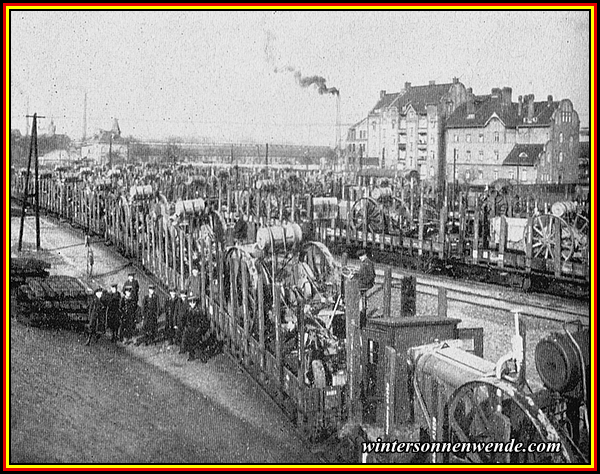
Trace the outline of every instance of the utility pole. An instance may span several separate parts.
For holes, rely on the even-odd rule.
[[[457,154],[457,150],[455,147],[453,157],[453,181],[452,202],[452,208],[453,218],[454,220],[455,208],[456,189],[457,185],[456,166]]]
[[[26,172],[25,184],[19,234],[18,251],[22,251],[22,243],[26,208],[29,196],[29,183],[31,171],[31,165],[32,155],[34,158],[34,173],[35,171],[34,195],[35,220],[36,226],[36,251],[40,251],[41,246],[39,216],[39,180],[38,157],[37,132],[37,118],[45,118],[43,115],[38,117],[36,113],[32,116],[27,115],[26,118],[33,118],[32,131],[28,161],[27,174]]]

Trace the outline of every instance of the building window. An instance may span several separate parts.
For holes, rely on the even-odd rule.
[[[563,160],[563,156],[564,156],[562,151],[560,152],[559,153],[559,162],[562,162]]]
[[[483,133],[479,133],[479,142],[482,143],[484,142],[484,135]]]
[[[392,120],[392,129],[395,129],[396,125],[396,121],[394,120]]]
[[[479,159],[481,162],[484,158],[484,154],[483,150],[480,150],[479,153]]]
[[[499,143],[499,132],[495,131],[497,132],[494,132],[494,142]]]
[[[433,162],[435,159],[435,152],[433,151],[430,152],[430,157]]]
[[[494,151],[495,159],[497,161],[499,161],[499,151],[497,150]]]
[[[376,123],[374,120],[372,123],[372,128],[374,132],[376,129]]]
[[[570,136],[569,142],[569,146],[571,150],[572,150],[574,143],[574,137],[572,136]]]
[[[465,173],[465,179],[468,180],[470,179],[470,172],[468,169]]]
[[[430,135],[429,142],[430,140],[430,144],[435,144],[435,137],[434,135]]]
[[[483,180],[483,171],[481,170],[479,170],[479,180]]]
[[[432,166],[430,166],[430,177],[434,177],[434,167]]]
[[[522,181],[525,182],[527,181],[527,170],[523,170],[522,173]]]
[[[467,134],[466,137],[466,142],[470,143],[471,141],[471,134]]]
[[[509,173],[509,177],[512,181],[514,178],[514,171],[510,171]]]
[[[498,170],[494,170],[493,175],[494,176],[494,180],[497,180],[498,178]]]
[[[454,140],[455,142],[459,142],[459,135],[457,134],[454,135]]]
[[[466,161],[470,161],[471,159],[471,152],[472,151],[468,150],[466,152]]]
[[[563,143],[564,141],[564,136],[563,132],[560,132],[559,135],[559,143]]]
[[[551,161],[551,152],[548,152],[547,157],[547,163],[550,163]]]

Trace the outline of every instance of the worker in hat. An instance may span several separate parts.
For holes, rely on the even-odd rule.
[[[91,299],[88,312],[88,331],[89,335],[85,345],[90,345],[92,338],[99,339],[99,332],[104,332],[104,319],[106,315],[106,306],[103,297],[103,289],[99,287],[95,290],[94,295]]]
[[[121,301],[120,310],[120,318],[119,339],[126,344],[130,344],[134,335],[137,316],[139,308],[137,302],[133,299],[131,286],[124,289],[124,296]]]
[[[139,283],[135,277],[135,272],[132,271],[128,273],[128,277],[126,281],[123,286],[123,292],[126,288],[130,288],[132,293],[132,297],[137,305],[139,300]]]
[[[191,295],[198,298],[201,296],[201,277],[199,273],[198,267],[193,267],[191,275],[188,278],[184,286],[186,292],[187,292],[188,296]]]
[[[160,312],[160,303],[158,297],[155,292],[155,286],[151,284],[148,288],[148,294],[143,298],[142,311],[143,323],[142,328],[143,336],[135,343],[139,346],[142,342],[146,345],[154,343],[157,335],[158,319]]]
[[[106,315],[107,326],[111,331],[111,341],[116,343],[118,336],[118,332],[120,324],[120,317],[121,295],[115,282],[111,286],[110,291],[105,295]]]
[[[180,292],[180,296],[175,306],[175,315],[174,325],[175,333],[175,342],[180,345],[180,353],[183,353],[183,349],[181,346],[184,331],[187,323],[189,307],[189,303],[187,301],[187,292],[183,288]]]
[[[235,223],[233,231],[233,238],[236,245],[242,244],[247,241],[248,229],[248,225],[246,221],[243,216],[240,216],[239,212],[236,212],[234,217],[235,219]]]
[[[203,348],[203,343],[205,342],[209,332],[210,325],[205,315],[198,306],[198,298],[192,295],[189,299],[189,305],[187,325],[183,334],[182,347],[183,352],[189,352],[188,361],[192,361],[199,357]]]
[[[367,309],[367,291],[373,287],[375,282],[375,270],[373,262],[369,259],[365,250],[359,250],[358,255],[360,262],[359,270],[354,274],[353,279],[357,280],[361,297],[359,302],[360,320],[360,325],[362,329],[365,326],[367,321],[366,315]]]
[[[177,290],[174,288],[169,288],[169,297],[165,302],[163,310],[165,314],[165,322],[164,337],[167,342],[172,345],[174,343],[175,335],[175,322],[176,310],[178,301],[177,294]]]

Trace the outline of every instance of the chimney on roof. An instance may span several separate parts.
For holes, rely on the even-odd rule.
[[[453,77],[453,84],[458,84],[459,80],[459,78],[457,77]]]
[[[518,97],[518,116],[520,116],[522,115],[523,107],[523,97],[524,96],[520,95]]]
[[[553,102],[553,97],[552,95],[548,95],[547,100],[547,101],[550,106]]]
[[[491,98],[494,99],[500,99],[501,95],[501,89],[499,88],[492,88],[491,93]]]
[[[510,87],[503,87],[501,93],[502,102],[502,106],[508,109],[512,103],[512,88]]]
[[[405,82],[405,87],[404,85],[405,90],[407,90],[411,88],[411,82]]]
[[[380,93],[380,99],[383,99],[386,94],[386,90],[381,90]]]
[[[472,88],[467,88],[467,115],[469,116],[475,113],[474,101],[474,97],[473,93]]]
[[[430,87],[431,86],[435,85],[435,80],[430,80],[429,83]]]
[[[531,94],[526,97],[528,98],[527,105],[527,118],[530,123],[533,119],[535,111],[534,104],[534,94]]]

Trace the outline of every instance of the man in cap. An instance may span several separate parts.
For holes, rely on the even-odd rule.
[[[375,270],[373,262],[368,257],[366,251],[361,249],[358,253],[358,255],[360,262],[359,270],[354,274],[353,278],[357,280],[361,295],[359,311],[360,311],[360,324],[361,328],[365,326],[367,321],[366,315],[367,309],[367,302],[366,295],[367,291],[373,287],[375,282]]]
[[[248,225],[243,216],[240,216],[239,212],[235,212],[235,223],[233,231],[233,236],[235,244],[241,244],[247,241]]]
[[[106,319],[108,328],[111,330],[111,341],[116,343],[120,322],[120,317],[121,295],[118,291],[116,282],[111,285],[110,292],[105,296],[105,300],[107,315]]]
[[[185,285],[185,289],[188,295],[191,295],[198,298],[200,297],[201,289],[201,276],[199,275],[199,271],[197,267],[192,267],[192,274],[188,278]]]
[[[165,325],[164,334],[165,340],[167,340],[169,344],[173,344],[175,337],[175,319],[178,300],[177,295],[177,290],[174,288],[169,288],[169,294],[170,296],[165,303],[164,307],[165,319]]]
[[[184,288],[180,292],[180,297],[175,305],[175,319],[174,323],[175,335],[175,342],[180,345],[180,353],[183,353],[183,348],[181,345],[184,331],[187,323],[188,315],[189,305],[187,301],[187,294]]]
[[[139,298],[139,283],[135,277],[135,272],[128,272],[128,277],[126,281],[123,286],[123,291],[128,288],[132,289],[131,290],[133,300],[138,304]]]
[[[142,308],[143,324],[142,328],[143,334],[142,338],[137,340],[136,345],[140,345],[142,341],[147,345],[155,342],[158,324],[158,319],[160,312],[160,305],[158,297],[155,292],[155,286],[151,284],[148,288],[148,295],[144,296]]]
[[[130,344],[135,332],[135,327],[138,310],[137,302],[133,300],[131,287],[124,289],[124,296],[121,301],[120,310],[120,314],[121,318],[119,332],[119,339],[126,344]]]
[[[95,292],[90,302],[89,309],[89,320],[88,329],[89,335],[85,345],[90,345],[92,338],[98,339],[99,337],[98,331],[103,332],[104,323],[104,319],[106,315],[106,307],[103,298],[103,289],[99,286],[95,291]]]
[[[189,356],[188,361],[193,361],[199,356],[210,327],[208,321],[203,314],[197,304],[198,298],[192,295],[189,299],[189,308],[187,325],[183,334],[182,347],[183,352],[189,352]]]

